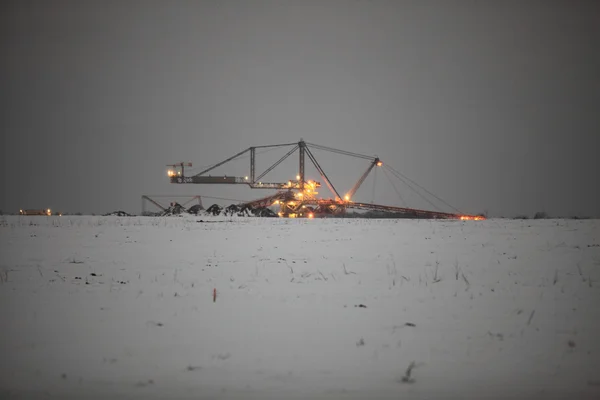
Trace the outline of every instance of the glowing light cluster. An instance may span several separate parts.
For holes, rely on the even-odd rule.
[[[474,220],[478,221],[481,220],[485,220],[485,217],[481,216],[472,216],[464,215],[460,217],[460,220]]]

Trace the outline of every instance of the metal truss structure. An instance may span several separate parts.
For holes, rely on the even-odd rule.
[[[354,196],[371,172],[377,168],[384,168],[397,178],[408,183],[420,188],[433,197],[449,206],[446,202],[389,166],[384,164],[378,157],[360,154],[302,141],[295,143],[256,146],[248,148],[191,176],[185,176],[185,167],[193,167],[191,162],[182,162],[168,165],[170,182],[176,184],[229,184],[246,185],[253,189],[265,189],[278,190],[275,194],[239,204],[242,207],[266,207],[279,205],[279,217],[304,217],[311,218],[328,214],[341,214],[351,209],[369,210],[396,214],[403,217],[414,218],[479,220],[485,217],[465,214],[458,212],[452,213],[366,203],[352,201]],[[342,197],[315,157],[311,149],[321,150],[361,159],[368,161],[368,167],[349,191]],[[298,152],[298,173],[295,180],[284,182],[267,182],[262,179],[295,152]],[[206,174],[215,169],[248,154],[250,155],[249,175],[245,176],[207,176]],[[257,149],[279,148],[290,147],[289,151],[260,174],[256,175],[256,163]],[[306,156],[315,167],[325,184],[334,196],[334,198],[325,199],[316,197],[322,183],[305,178]]]

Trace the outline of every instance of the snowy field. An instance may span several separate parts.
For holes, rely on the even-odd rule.
[[[0,398],[119,399],[503,399],[526,398],[553,399],[600,399],[600,220],[472,221],[361,220],[355,219],[302,220],[222,218],[197,223],[196,218],[92,217],[13,217],[0,217]]]

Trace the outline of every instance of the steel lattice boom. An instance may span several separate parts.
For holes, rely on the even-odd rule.
[[[282,144],[250,147],[191,176],[185,176],[185,167],[191,167],[192,163],[183,162],[167,165],[172,168],[167,172],[171,183],[180,184],[237,184],[246,185],[254,189],[276,189],[277,193],[243,204],[239,206],[256,207],[266,207],[276,205],[280,206],[279,217],[306,217],[311,218],[319,215],[344,213],[348,209],[368,210],[391,213],[410,218],[453,219],[485,219],[481,216],[465,215],[461,213],[451,213],[355,202],[352,199],[367,177],[376,168],[384,165],[379,158],[305,142],[302,138],[299,142]],[[369,161],[369,166],[346,195],[342,198],[310,149],[326,151]],[[263,182],[262,179],[298,150],[299,159],[297,179],[284,182]],[[248,176],[210,176],[205,174],[246,154],[250,154],[250,172]],[[256,176],[256,149],[276,148],[291,147],[287,153],[263,172]],[[322,186],[320,182],[305,179],[305,159],[306,155],[312,163],[331,192],[335,195],[334,199],[317,198],[317,189]],[[447,203],[387,165],[385,167],[397,178],[404,182],[415,191],[411,183],[447,205]]]

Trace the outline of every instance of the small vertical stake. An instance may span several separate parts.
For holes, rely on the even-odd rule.
[[[217,292],[215,287],[213,290],[213,302],[216,302]]]

